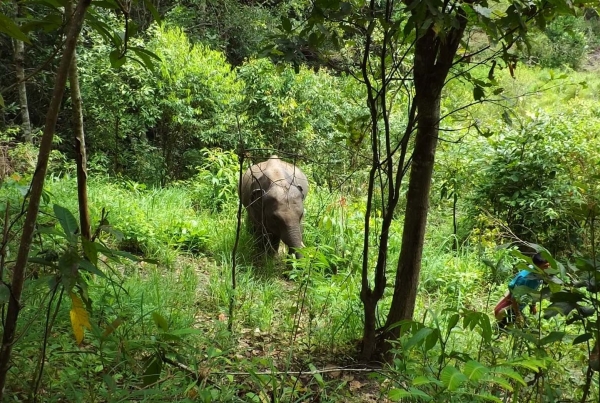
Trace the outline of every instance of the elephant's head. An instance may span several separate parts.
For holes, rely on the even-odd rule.
[[[296,257],[300,258],[303,256],[297,249],[304,246],[302,239],[302,229],[301,222],[304,212],[304,207],[303,203],[304,197],[301,187],[293,185],[288,187],[279,185],[275,183],[262,195],[263,223],[268,233],[273,235],[274,239],[283,241],[289,248],[291,253],[295,253]]]

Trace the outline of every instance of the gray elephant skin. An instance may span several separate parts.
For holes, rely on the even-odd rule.
[[[286,162],[273,155],[266,161],[251,166],[244,174],[239,189],[241,201],[248,213],[251,230],[262,248],[270,253],[275,253],[278,249],[281,240],[287,245],[290,253],[295,253],[296,257],[303,257],[297,249],[303,246],[301,221],[304,213],[304,200],[308,193],[309,187],[307,177],[299,168],[292,164]]]

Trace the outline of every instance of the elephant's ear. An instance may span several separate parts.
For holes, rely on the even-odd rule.
[[[253,203],[258,199],[262,197],[265,193],[266,192],[262,189],[254,189],[251,193],[251,203]]]

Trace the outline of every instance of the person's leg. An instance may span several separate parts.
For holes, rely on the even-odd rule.
[[[511,303],[512,301],[510,293],[507,293],[498,303],[494,309],[494,314],[497,321],[500,322],[505,318],[507,314],[506,310],[511,307]]]

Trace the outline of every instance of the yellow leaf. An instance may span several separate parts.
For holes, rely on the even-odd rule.
[[[83,340],[84,334],[84,327],[91,331],[91,326],[89,322],[89,318],[88,314],[83,305],[82,301],[76,294],[71,292],[70,295],[72,302],[72,307],[70,313],[70,317],[75,337],[77,344],[81,344]]]

